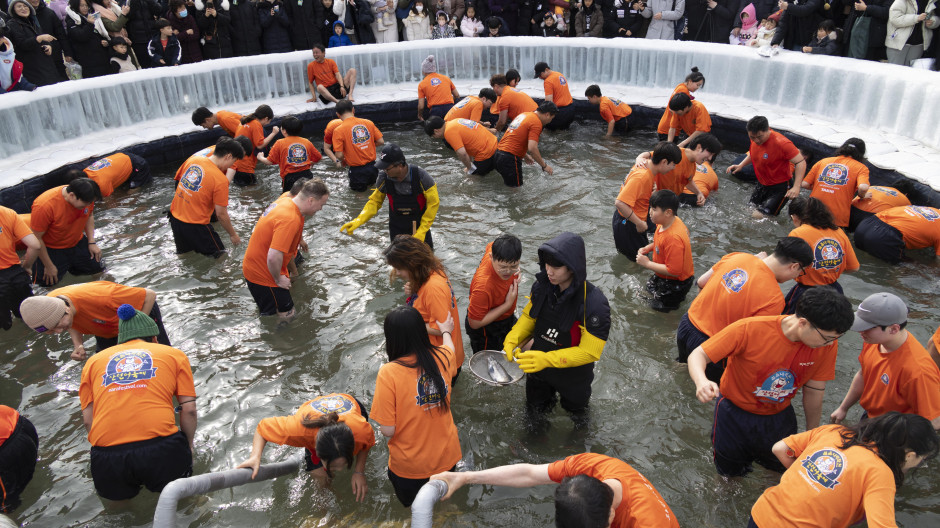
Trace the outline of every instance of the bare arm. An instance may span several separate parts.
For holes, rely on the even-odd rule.
[[[86,433],[90,433],[90,430],[93,424],[93,407],[94,403],[92,402],[82,409],[82,418],[83,424],[86,430]]]
[[[530,139],[528,142],[528,148],[527,152],[532,158],[542,169],[544,171],[552,175],[553,170],[542,158],[539,151],[538,146],[538,142]]]
[[[256,428],[253,438],[251,452],[248,459],[241,463],[235,468],[248,468],[252,469],[252,480],[256,477],[260,466],[262,454],[267,442]]]
[[[290,289],[290,279],[286,276],[281,274],[281,270],[285,256],[283,252],[269,247],[267,254],[266,262],[269,273],[276,284],[280,287],[286,289]]]
[[[227,207],[216,205],[215,208],[215,212],[220,224],[229,235],[232,244],[236,246],[240,244],[240,239],[235,230],[234,229],[227,211]]]
[[[316,102],[318,94],[317,91],[316,86],[314,82],[308,82],[308,86],[311,96],[312,97],[306,101],[308,102]]]
[[[431,476],[431,480],[442,480],[448,484],[448,493],[442,498],[445,500],[451,497],[456,490],[467,484],[479,484],[496,485],[520,488],[553,483],[548,472],[548,464],[539,465],[525,464],[517,464],[513,465],[503,466],[480,471],[458,472],[449,472],[441,473]]]
[[[790,447],[786,444],[784,440],[780,440],[773,445],[772,451],[784,467],[788,468],[795,462],[797,458]]]
[[[182,397],[177,396],[177,400],[182,408],[180,414],[180,429],[187,438],[190,446],[191,452],[194,451],[194,437],[197,426],[197,410],[195,402],[195,398],[191,397]]]
[[[462,147],[456,151],[458,158],[464,165],[468,173],[470,171],[473,164],[473,161],[468,154],[465,148]]]
[[[804,179],[806,171],[806,162],[801,153],[791,159],[790,162],[795,164],[793,185],[786,194],[787,198],[793,199],[799,196],[803,179]]]
[[[714,273],[713,267],[704,273],[698,278],[696,283],[700,289],[704,287],[706,283],[707,283]]]
[[[30,271],[37,257],[39,256],[42,245],[39,239],[33,234],[28,234],[19,240],[28,247],[21,265],[25,270]]]
[[[146,287],[145,292],[145,298],[144,302],[140,311],[148,315],[156,302],[156,292]]]
[[[705,370],[707,365],[710,361],[703,348],[699,346],[690,354],[687,360],[689,374],[696,386],[696,397],[701,403],[706,403],[716,398],[719,393],[719,386],[706,377]]]
[[[838,408],[830,414],[830,422],[838,424],[843,422],[848,412],[859,400],[864,388],[864,379],[861,370],[858,370],[853,378],[852,382],[842,402]]]
[[[68,331],[70,337],[73,345],[73,351],[70,356],[71,359],[78,361],[86,360],[87,355],[84,346],[84,335],[76,330],[70,327]]]
[[[382,435],[390,439],[395,433],[396,426],[393,425],[391,426],[380,425],[380,431]]]
[[[608,122],[608,123],[606,135],[608,136],[612,136],[614,131],[616,120],[612,120]]]
[[[100,248],[97,244],[95,237],[95,230],[94,213],[92,212],[86,220],[84,232],[87,238],[89,250],[89,255],[97,261],[100,261],[101,257],[101,252]]]
[[[615,205],[619,213],[622,217],[635,225],[638,232],[645,232],[648,227],[645,219],[639,217],[629,205],[624,202],[619,200],[615,200]]]
[[[819,426],[821,417],[823,399],[825,392],[826,381],[810,380],[803,386],[802,394],[803,400],[803,404],[807,430],[813,429]]]

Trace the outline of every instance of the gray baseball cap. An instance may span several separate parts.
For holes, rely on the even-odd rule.
[[[871,295],[862,301],[855,313],[855,319],[851,330],[861,332],[879,326],[887,326],[904,323],[908,318],[908,308],[902,299],[890,293],[883,292]]]

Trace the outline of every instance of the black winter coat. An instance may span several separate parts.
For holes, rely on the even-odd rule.
[[[257,55],[262,53],[261,38],[261,27],[257,2],[250,0],[231,0],[230,14],[231,18],[232,47],[235,55],[240,56]]]
[[[860,17],[870,17],[868,45],[868,52],[864,59],[878,61],[886,58],[885,45],[888,15],[892,0],[871,0],[866,2],[867,10],[859,12],[853,9],[846,21],[844,29],[843,51],[848,52],[852,30],[856,20]]]
[[[13,44],[15,51],[15,58],[23,64],[23,75],[30,82],[38,86],[50,85],[67,79],[57,69],[54,58],[45,54],[40,43],[36,41],[36,37],[41,34],[31,22],[18,17],[12,17],[6,23],[9,30],[9,37]]]
[[[289,30],[291,45],[294,50],[310,50],[315,43],[321,43],[321,38],[319,28],[324,9],[320,0],[301,0],[297,1],[288,1],[281,9],[286,9],[291,22]]]
[[[820,20],[818,12],[824,0],[801,0],[799,5],[791,2],[781,18],[772,41],[772,45],[782,44],[787,50],[802,46],[815,36],[816,30]]]
[[[356,33],[360,44],[369,44],[377,42],[371,28],[371,24],[375,19],[371,6],[366,0],[356,0]]]
[[[130,10],[127,16],[128,20],[125,29],[133,44],[137,45],[145,45],[150,39],[156,35],[156,31],[154,27],[154,22],[162,13],[160,4],[154,0],[129,0]],[[146,62],[146,58],[138,57],[138,59]]]
[[[66,17],[68,38],[72,51],[72,57],[82,66],[82,78],[90,78],[110,74],[110,49],[101,45],[102,40],[109,40],[94,31],[94,25],[89,23],[86,19],[81,19],[81,24],[76,24],[72,18]]]
[[[701,42],[728,43],[730,33],[738,12],[734,12],[738,5],[738,0],[717,0],[716,8],[708,10],[706,0],[692,0],[685,3],[685,14],[688,18],[688,32],[685,40],[692,40]]]
[[[261,40],[264,53],[278,53],[289,52],[293,50],[290,39],[290,32],[289,30],[291,23],[286,10],[281,2],[272,2],[265,0],[258,3],[258,11],[260,23],[262,30]],[[276,8],[277,10],[273,16],[270,11]]]
[[[323,15],[319,22],[320,32],[322,44],[327,47],[329,39],[333,34],[333,24],[338,20],[338,16],[330,9],[326,9],[322,7],[322,3],[318,0],[314,0],[321,5]]]
[[[642,32],[645,20],[642,16],[639,11],[632,10],[634,0],[624,0],[620,7],[617,7],[614,0],[605,0],[601,3],[604,15],[604,38],[623,37],[638,37]],[[630,35],[626,35],[624,31],[630,31]]]
[[[195,15],[203,41],[202,50],[204,59],[228,58],[234,56],[231,34],[231,18],[228,11],[223,10],[220,5],[216,4],[216,16],[206,16],[206,11],[196,11]]]
[[[56,63],[56,68],[64,79],[66,74],[62,56],[72,56],[72,51],[65,28],[55,12],[42,1],[39,4],[35,9],[36,15],[43,33],[51,34],[57,39],[51,43],[53,52],[51,56]]]

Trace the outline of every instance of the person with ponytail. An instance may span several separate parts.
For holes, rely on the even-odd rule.
[[[683,82],[677,85],[667,101],[667,106],[659,123],[657,129],[660,141],[666,140],[669,132],[671,120],[674,114],[668,107],[668,104],[676,94],[683,93],[689,96],[690,100],[695,100],[693,93],[702,87],[705,83],[705,76],[699,71],[697,67],[693,67]]]
[[[258,475],[263,450],[268,442],[305,448],[306,471],[322,485],[328,485],[337,470],[354,469],[351,480],[352,490],[358,502],[364,500],[368,487],[365,475],[366,464],[369,451],[375,444],[374,432],[368,421],[369,415],[362,403],[350,394],[333,393],[310,400],[301,405],[293,415],[265,418],[260,421],[255,431],[249,458],[235,468],[251,468],[253,479]]]
[[[844,228],[850,226],[850,216],[853,199],[866,197],[869,187],[869,170],[865,163],[866,142],[859,138],[849,138],[835,151],[835,156],[820,160],[810,170],[801,184],[803,188],[812,189],[810,196],[820,200],[831,210],[837,226]]]
[[[252,113],[242,117],[241,124],[236,132],[235,137],[244,136],[248,138],[255,147],[253,151],[245,153],[244,157],[238,160],[234,165],[235,172],[233,183],[242,187],[256,184],[255,170],[257,163],[257,154],[261,151],[279,134],[280,130],[278,126],[272,127],[270,135],[264,136],[263,128],[271,122],[274,116],[271,107],[263,103]]]
[[[867,519],[868,526],[896,526],[894,506],[896,491],[902,484],[907,473],[938,454],[940,442],[929,421],[918,415],[891,412],[875,418],[863,420],[854,426],[828,425],[784,438],[773,445],[773,452],[786,469],[779,484],[764,491],[751,510],[750,528],[771,526],[781,528],[808,526],[823,528],[843,528]]]

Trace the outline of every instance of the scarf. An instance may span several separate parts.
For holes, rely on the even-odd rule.
[[[94,26],[95,32],[106,40],[110,40],[110,37],[100,18],[95,21]],[[87,22],[87,19],[83,19],[80,14],[74,12],[68,5],[66,8],[66,15],[75,22],[75,24],[80,26],[83,22]]]

